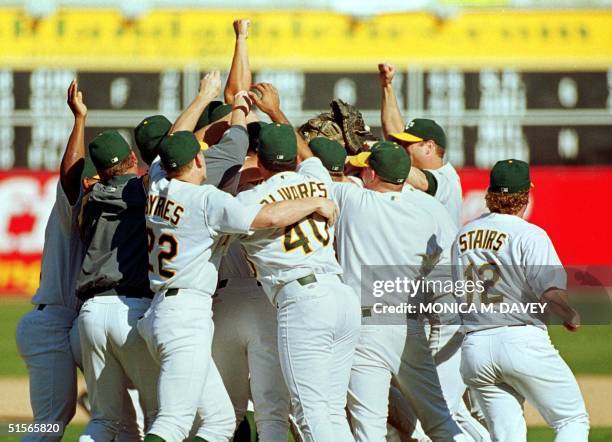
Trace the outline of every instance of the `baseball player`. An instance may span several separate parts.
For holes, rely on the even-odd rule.
[[[568,330],[575,331],[579,325],[579,316],[564,300],[567,277],[550,239],[545,231],[523,219],[528,202],[531,185],[528,163],[514,159],[497,162],[491,171],[486,203],[490,211],[461,229],[453,246],[454,279],[480,281],[485,289],[467,294],[462,301],[475,308],[462,315],[468,331],[463,346],[461,373],[466,383],[472,387],[483,410],[493,441],[526,442],[526,425],[523,414],[523,404],[525,399],[532,403],[556,433],[555,441],[587,442],[589,428],[588,417],[580,390],[571,371],[551,343],[540,311],[520,310],[518,306],[546,306],[546,311],[560,316]],[[503,306],[516,307],[505,314],[501,313]],[[492,307],[487,311],[483,310],[483,306]]]
[[[458,229],[462,224],[462,194],[459,176],[453,166],[448,162],[444,163],[444,155],[447,145],[446,136],[443,130],[435,121],[428,119],[414,119],[405,126],[400,112],[392,85],[392,81],[395,73],[395,66],[388,64],[378,64],[379,76],[382,89],[381,122],[385,138],[395,141],[405,147],[410,155],[412,164],[408,180],[409,184],[418,189],[425,191],[440,201],[448,210]]]
[[[355,176],[345,175],[344,171],[347,158],[347,153],[345,148],[336,141],[325,137],[315,137],[308,143],[313,155],[320,159],[322,163],[329,173],[332,180],[337,183],[352,183],[363,187],[362,181]]]
[[[433,268],[449,264],[449,251],[457,230],[442,205],[432,197],[409,186],[404,187],[411,165],[409,156],[401,146],[392,142],[381,142],[374,145],[371,150],[352,158],[352,165],[363,168],[362,176],[365,188],[343,184],[332,187],[333,195],[341,210],[336,237],[338,258],[343,268],[347,283],[353,287],[369,286],[371,280],[383,280],[397,276],[383,270],[395,265],[412,266],[401,272],[414,273],[413,269],[425,266]],[[364,319],[351,374],[348,405],[356,441],[380,441],[385,440],[390,380],[393,374],[402,393],[409,398],[427,434],[435,441],[466,440],[451,415],[442,393],[435,366],[424,332],[416,317],[408,316],[407,324],[392,325],[375,323],[376,310],[373,305],[366,305],[361,307]],[[388,266],[380,268],[362,279],[363,266]],[[362,301],[369,301],[362,291]]]
[[[253,398],[254,416],[259,439],[268,442],[286,442],[289,426],[289,393],[282,377],[277,341],[277,324],[275,308],[271,305],[248,264],[238,241],[234,241],[229,247],[227,254],[223,257],[219,270],[219,282],[213,307],[215,327],[212,349],[212,354],[234,407],[236,414],[237,422],[242,422],[246,415],[249,397]]]
[[[76,81],[71,82],[67,94],[67,102],[74,116],[74,124],[60,167],[60,177],[56,191],[56,199],[45,229],[45,240],[41,264],[41,276],[39,288],[32,299],[34,309],[21,319],[17,328],[16,339],[18,350],[28,369],[30,397],[34,423],[62,423],[62,429],[70,422],[76,410],[77,390],[75,358],[79,358],[78,331],[74,325],[81,302],[75,295],[76,278],[80,270],[83,257],[83,246],[76,228],[81,196],[81,176],[85,157],[84,132],[87,111]],[[61,441],[62,434],[52,435],[40,433],[25,435],[24,441]]]
[[[144,342],[135,328],[136,322],[148,308],[152,294],[149,289],[147,274],[148,263],[144,213],[146,198],[136,156],[122,136],[117,131],[106,131],[93,139],[89,146],[90,157],[101,179],[84,197],[79,218],[79,227],[86,252],[77,282],[77,295],[83,302],[79,317],[79,329],[85,380],[87,384],[91,409],[91,419],[79,440],[85,441],[111,440],[118,434],[124,413],[123,406],[125,391],[130,387],[137,389],[144,416],[144,428],[148,428],[157,410],[156,381],[159,369],[154,363]]]
[[[382,91],[382,102],[381,119],[385,136],[401,144],[410,155],[412,164],[408,180],[411,185],[432,195],[446,208],[457,228],[462,226],[462,190],[459,176],[450,162],[444,162],[444,155],[447,144],[445,131],[434,121],[429,119],[414,119],[404,126],[392,85],[395,70],[394,66],[381,63],[378,67]],[[438,373],[444,394],[452,414],[465,433],[475,440],[485,442],[489,440],[488,432],[471,414],[462,399],[467,388],[462,382],[459,370],[463,329],[457,324],[450,324],[434,320],[429,322],[430,330],[428,339],[437,365]],[[477,407],[474,413],[481,414]]]
[[[205,425],[198,431],[197,440],[217,441],[230,439],[234,431],[235,419],[231,404],[216,368],[210,357],[213,326],[212,321],[211,298],[217,284],[217,268],[223,244],[219,242],[222,233],[247,233],[252,230],[288,225],[315,211],[326,217],[334,216],[335,207],[323,198],[287,202],[265,207],[240,204],[229,195],[209,185],[201,185],[206,178],[206,166],[200,151],[200,144],[190,131],[178,131],[164,138],[160,145],[160,160],[153,163],[150,172],[149,203],[147,209],[147,230],[149,237],[150,278],[151,288],[156,294],[150,308],[137,325],[161,369],[158,385],[159,399],[159,412],[145,440],[149,442],[162,440],[177,441],[186,438],[197,413]],[[232,121],[245,127],[250,105],[245,93],[234,99]]]
[[[335,258],[332,243],[333,231],[329,224],[314,217],[307,217],[285,229],[257,233],[241,242],[268,297],[277,307],[278,333],[278,348],[284,377],[290,392],[293,411],[305,439],[309,441],[352,440],[344,409],[346,401],[346,391],[358,328],[358,300],[352,289],[341,282],[340,276],[341,270]],[[239,194],[238,199],[246,204],[255,202],[266,205],[276,201],[295,200],[317,196],[328,198],[331,180],[327,171],[304,143],[300,156],[304,159],[297,169],[298,143],[294,128],[277,122],[260,128],[258,162],[259,170],[265,181],[254,188]],[[258,107],[272,117],[273,121],[286,118],[280,110],[277,92],[272,85],[256,85],[262,97],[255,97]]]

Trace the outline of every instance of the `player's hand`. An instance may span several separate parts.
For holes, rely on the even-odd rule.
[[[393,78],[395,74],[395,66],[386,63],[382,63],[378,65],[379,74],[379,78],[382,87],[391,86]]]
[[[199,96],[209,101],[211,101],[219,95],[221,90],[221,77],[219,71],[215,70],[208,73],[201,79],[200,83]]]
[[[320,204],[318,209],[317,209],[316,213],[326,219],[329,227],[333,226],[336,222],[338,218],[339,214],[339,209],[335,202],[329,199],[325,198],[320,198]]]
[[[563,322],[563,325],[566,329],[567,330],[571,332],[576,332],[580,326],[580,316],[578,312],[574,310],[573,311],[573,317],[570,319]]]
[[[67,91],[67,103],[71,110],[75,118],[84,118],[87,114],[87,108],[83,101],[83,97],[82,92],[78,90],[78,84],[76,79],[71,82],[69,87]]]
[[[280,98],[277,90],[271,83],[259,83],[254,85],[251,91],[249,91],[249,96],[261,111],[270,116],[274,115],[280,111]]]
[[[233,26],[236,37],[237,38],[242,37],[246,39],[247,37],[248,39],[248,29],[250,25],[250,19],[238,19],[233,22]]]
[[[251,109],[253,102],[247,91],[240,91],[234,95],[233,104],[233,109],[242,109],[247,116]]]

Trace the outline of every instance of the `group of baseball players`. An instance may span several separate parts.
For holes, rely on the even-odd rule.
[[[32,301],[35,307],[19,323],[16,342],[30,374],[30,397],[35,422],[68,424],[76,411],[77,366],[84,372],[92,416],[79,441],[144,440],[150,442],[251,440],[244,416],[252,400],[257,434],[261,442],[286,442],[290,431],[297,440],[322,442],[406,440],[431,441],[526,441],[523,401],[529,399],[556,433],[555,441],[587,442],[589,425],[583,398],[572,373],[550,342],[544,320],[535,316],[482,314],[404,315],[400,324],[378,322],[375,307],[361,294],[368,281],[398,268],[427,269],[415,278],[446,268],[449,279],[486,279],[486,291],[469,300],[474,304],[543,304],[573,332],[579,327],[579,315],[565,302],[566,276],[550,239],[543,230],[523,219],[532,185],[527,163],[515,159],[501,160],[492,168],[486,202],[490,212],[463,226],[461,183],[453,166],[445,161],[446,133],[433,119],[402,120],[393,89],[394,66],[380,64],[383,141],[369,142],[360,153],[350,156],[340,142],[324,137],[303,137],[283,115],[277,90],[269,83],[252,84],[247,48],[249,20],[235,20],[235,50],[222,101],[214,101],[221,92],[221,75],[213,70],[201,80],[199,93],[173,123],[161,115],[146,117],[133,131],[139,156],[117,131],[105,131],[89,141],[86,155],[84,132],[87,110],[75,80],[68,89],[68,104],[74,115],[74,125],[61,164],[55,203],[46,227],[40,286]],[[23,440],[60,441],[60,435],[30,434]],[[464,302],[451,293],[434,297],[445,302]]]

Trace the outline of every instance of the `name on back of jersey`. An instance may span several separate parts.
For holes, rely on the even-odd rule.
[[[170,223],[175,226],[180,222],[181,217],[184,212],[184,208],[172,200],[162,196],[153,194],[149,194],[147,200],[146,215],[151,217],[156,216]]]
[[[302,183],[281,187],[266,196],[259,204],[266,204],[286,200],[291,200],[315,197],[319,197],[328,198],[328,190],[324,182],[308,181]]]
[[[469,250],[478,249],[482,249],[491,250],[495,252],[499,251],[507,241],[508,237],[507,233],[502,232],[492,229],[474,229],[466,232],[460,235],[458,239],[459,249],[460,253],[464,253]]]

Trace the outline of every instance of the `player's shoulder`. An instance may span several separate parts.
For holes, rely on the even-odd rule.
[[[331,177],[328,170],[324,166],[320,159],[314,156],[301,161],[296,170],[296,174],[308,177],[313,177],[320,180],[327,181],[331,181]]]
[[[514,217],[520,220],[517,224],[521,229],[517,232],[519,237],[524,239],[528,243],[536,241],[550,241],[548,233],[541,227],[528,221],[518,217]]]
[[[370,191],[351,182],[331,182],[330,187],[331,193],[334,199],[339,202],[343,202],[348,198],[362,198],[366,193]]]
[[[248,204],[249,203],[259,202],[263,194],[266,193],[266,181],[258,184],[247,188],[242,188],[236,195],[236,197],[240,202]]]
[[[504,231],[510,235],[515,240],[527,239],[539,237],[548,237],[546,231],[540,227],[518,216],[506,214],[492,213],[488,212],[469,222],[460,230],[459,234],[475,229],[490,228]]]
[[[429,210],[438,211],[441,209],[446,210],[440,201],[439,201],[433,196],[425,192],[419,190],[415,188],[411,185],[406,183],[401,192],[403,198],[408,202]]]

